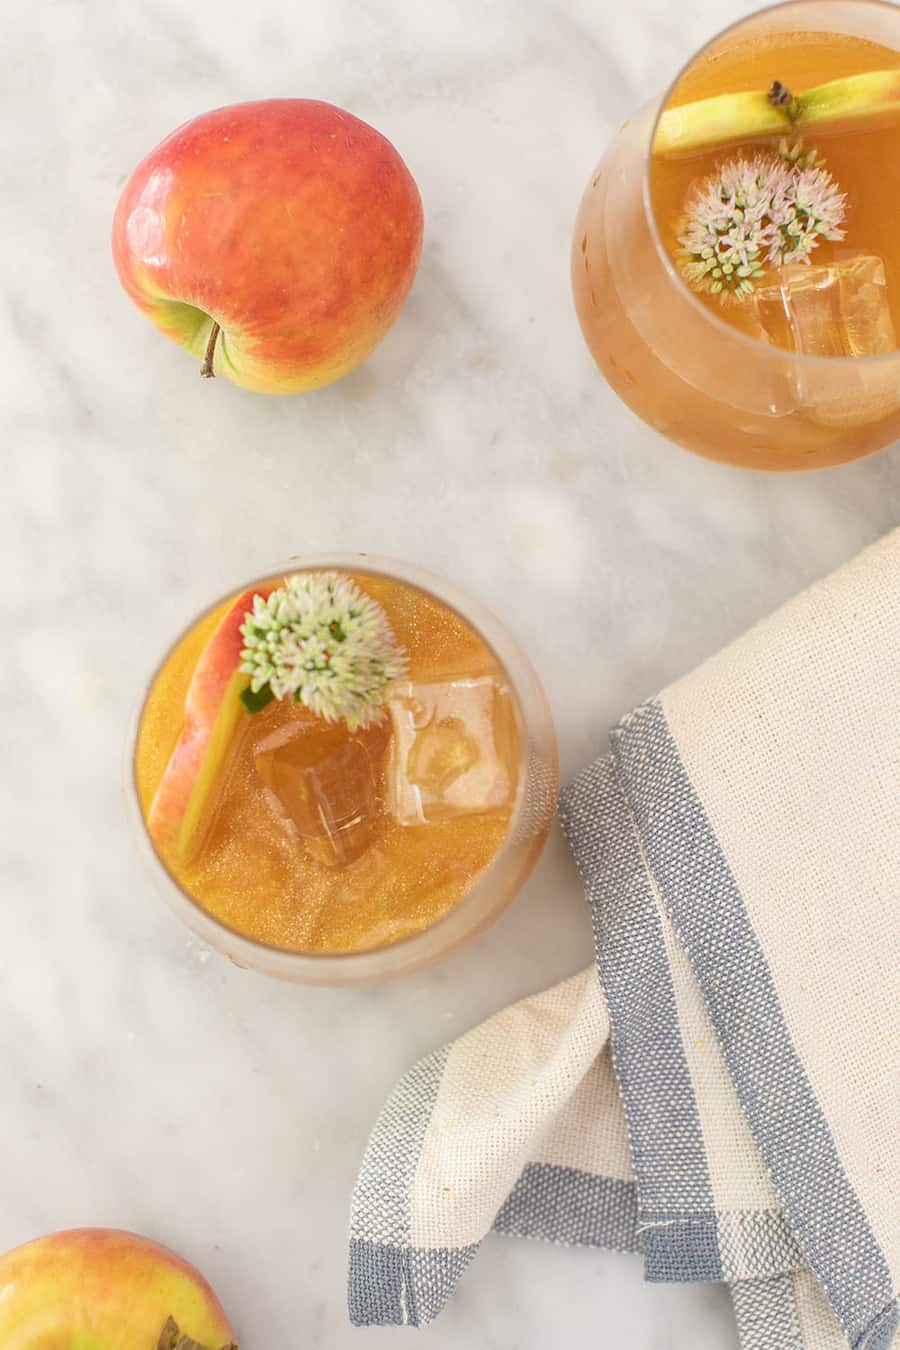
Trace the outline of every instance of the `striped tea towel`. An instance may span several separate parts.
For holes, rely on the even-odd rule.
[[[743,1350],[885,1350],[900,1343],[900,947],[897,928],[900,858],[900,535],[898,530],[626,719],[611,733],[610,748],[563,793],[560,814],[586,886],[594,923],[598,966],[500,1013],[418,1065],[399,1085],[374,1129],[356,1186],[351,1218],[350,1309],[353,1322],[423,1324],[437,1314],[488,1231],[638,1251],[648,1280],[729,1282]]]

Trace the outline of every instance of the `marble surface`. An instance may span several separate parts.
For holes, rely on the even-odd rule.
[[[129,829],[124,766],[129,722],[147,672],[178,625],[226,584],[296,550],[364,550],[403,556],[452,577],[501,613],[532,654],[555,709],[566,776],[595,752],[612,720],[898,520],[900,461],[892,452],[818,477],[754,476],[717,467],[669,446],[618,404],[592,366],[573,317],[567,278],[568,235],[580,191],[610,133],[708,34],[749,9],[741,0],[638,0],[626,7],[587,0],[462,0],[418,6],[387,0],[189,6],[169,0],[114,6],[58,0],[5,12],[0,67],[3,190],[0,194],[0,398],[5,456],[0,525],[6,633],[3,680],[0,1086],[0,1249],[55,1228],[84,1224],[125,1225],[169,1242],[203,1267],[232,1311],[246,1349],[409,1345],[407,1330],[354,1331],[345,1314],[345,1231],[349,1192],[369,1128],[395,1078],[418,1056],[500,1006],[575,970],[591,959],[588,920],[573,868],[557,836],[523,896],[479,943],[429,973],[361,992],[302,990],[239,971],[198,945],[161,906]],[[425,197],[427,240],[419,280],[402,319],[368,365],[335,387],[300,399],[271,400],[200,380],[188,357],[156,335],[118,290],[107,241],[115,199],[132,165],[176,124],[214,105],[275,94],[325,97],[375,123],[403,152]],[[708,1350],[736,1345],[728,1300],[720,1289],[644,1287],[636,1259],[491,1239],[425,1344],[479,1350],[554,1350],[559,1344],[644,1350]]]

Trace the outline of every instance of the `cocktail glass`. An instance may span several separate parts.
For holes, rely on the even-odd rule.
[[[369,949],[334,952],[288,948],[252,937],[209,911],[178,881],[150,840],[139,799],[138,758],[141,717],[154,682],[174,649],[204,616],[200,615],[174,643],[147,687],[132,746],[132,798],[139,840],[162,891],[178,916],[202,939],[240,966],[288,980],[313,984],[349,985],[387,978],[433,963],[471,939],[493,921],[523,886],[544,846],[555,811],[558,776],[557,749],[552,719],[543,689],[527,657],[500,621],[468,594],[413,565],[364,555],[296,557],[287,565],[234,589],[232,595],[260,586],[275,575],[302,571],[335,572],[395,583],[438,602],[463,620],[491,653],[501,671],[515,723],[516,745],[515,787],[504,837],[488,866],[479,873],[461,899],[433,924],[410,936]],[[323,790],[340,795],[340,784],[325,783]],[[214,611],[228,597],[222,597],[204,613]]]
[[[580,205],[573,239],[572,274],[576,310],[587,344],[607,381],[636,414],[670,439],[702,455],[728,464],[770,470],[814,469],[844,463],[883,448],[900,437],[900,349],[867,356],[822,356],[787,350],[745,333],[719,316],[692,291],[665,248],[651,193],[651,164],[657,123],[679,81],[701,63],[712,63],[741,44],[764,51],[784,40],[786,57],[794,34],[825,34],[877,44],[900,62],[900,10],[880,0],[793,0],[740,21],[722,33],[685,67],[671,88],[624,125],[593,173]],[[884,210],[895,211],[896,173],[892,167],[888,178],[872,190],[885,193]],[[759,86],[762,74],[748,67],[745,90]],[[834,135],[853,135],[855,129],[835,123]],[[900,158],[900,120],[895,148]]]

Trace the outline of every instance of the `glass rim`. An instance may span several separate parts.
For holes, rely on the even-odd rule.
[[[196,935],[240,966],[244,964],[232,950],[247,956],[246,968],[258,971],[263,961],[271,975],[317,985],[360,984],[390,979],[444,958],[496,919],[518,894],[543,850],[549,827],[515,888],[489,904],[490,877],[500,863],[519,846],[514,834],[525,810],[529,748],[527,701],[537,698],[551,734],[553,765],[558,783],[558,753],[553,716],[543,686],[527,654],[496,615],[467,592],[416,564],[368,553],[292,554],[281,567],[277,565],[226,588],[179,628],[152,669],[132,715],[126,751],[126,788],[139,846],[165,890],[170,905]],[[281,573],[288,574],[292,562],[298,570],[331,570],[367,574],[401,582],[433,596],[474,629],[496,659],[512,687],[521,732],[517,786],[513,809],[500,847],[460,900],[426,928],[382,946],[347,952],[322,952],[287,949],[249,936],[204,908],[171,873],[151,840],[140,801],[137,777],[137,746],[144,709],[152,687],[175,648],[205,616],[233,595]],[[222,937],[230,950],[223,950]]]
[[[660,119],[677,85],[692,68],[701,54],[754,21],[798,8],[809,9],[814,2],[817,9],[826,10],[833,5],[862,10],[880,11],[894,15],[900,32],[900,9],[894,0],[781,0],[777,4],[763,6],[725,26],[712,35],[682,65],[661,96],[653,116],[648,140],[645,145],[641,182],[642,204],[655,251],[671,281],[689,302],[696,313],[724,336],[749,352],[764,352],[777,359],[782,358],[796,364],[801,363],[824,370],[865,366],[869,368],[900,360],[900,346],[889,352],[858,357],[830,356],[792,352],[741,332],[704,305],[675,266],[662,240],[653,203],[649,169],[653,160],[653,144]]]

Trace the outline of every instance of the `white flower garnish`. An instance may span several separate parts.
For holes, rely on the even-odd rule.
[[[846,212],[846,198],[812,152],[803,152],[802,144],[782,142],[778,152],[762,152],[749,159],[739,156],[728,160],[690,190],[678,236],[681,270],[687,281],[697,290],[721,295],[723,299],[745,300],[767,266],[776,268],[788,263],[806,262],[820,239],[842,240],[845,232],[840,228]]]
[[[345,720],[351,731],[381,721],[386,685],[406,674],[407,660],[397,641],[382,607],[347,577],[330,571],[291,574],[266,600],[258,594],[241,630],[244,640],[241,670],[250,675],[252,695],[262,694],[257,706],[263,706],[266,692],[277,698],[291,697],[328,721]]]

